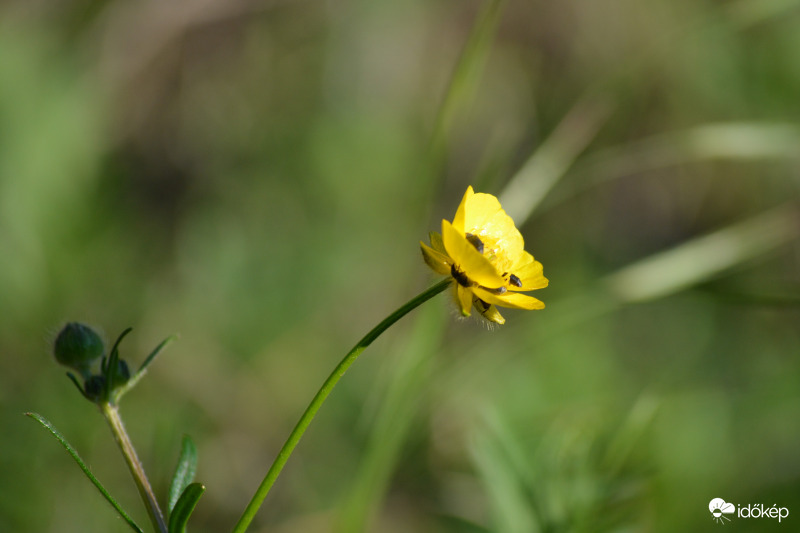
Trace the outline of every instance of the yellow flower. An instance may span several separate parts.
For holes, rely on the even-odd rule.
[[[463,316],[470,316],[472,306],[487,320],[502,325],[505,321],[495,306],[532,310],[544,308],[544,303],[521,292],[543,288],[548,285],[548,280],[544,277],[542,264],[534,259],[532,255],[524,250],[524,242],[512,219],[505,213],[496,197],[490,194],[476,193],[469,186],[458,208],[452,223],[442,220],[442,234],[434,232],[430,234],[431,247],[420,242],[424,261],[437,273],[452,276],[455,296]]]

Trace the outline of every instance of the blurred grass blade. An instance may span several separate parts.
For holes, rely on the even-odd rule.
[[[725,5],[726,15],[742,29],[752,25],[768,21],[770,19],[784,15],[790,15],[800,4],[797,0],[762,0],[758,1],[750,0],[736,0]]]
[[[479,476],[482,480],[487,493],[494,522],[490,530],[502,533],[534,533],[540,531],[535,515],[515,468],[506,459],[501,448],[490,434],[476,432],[471,442],[470,451]]]
[[[168,508],[171,515],[176,504],[187,486],[194,481],[197,465],[197,452],[196,447],[192,440],[188,435],[183,435],[181,451],[175,472],[170,483],[168,498]]]
[[[443,326],[447,316],[439,306],[431,305],[421,309],[417,321],[402,346],[397,349],[400,355],[390,374],[380,381],[381,402],[373,416],[369,416],[369,439],[356,471],[346,499],[340,506],[339,518],[334,530],[344,533],[369,530],[369,521],[385,494],[395,466],[402,451],[402,446],[410,432],[424,396],[435,354],[435,347],[439,345],[445,330]]]
[[[488,403],[480,406],[481,429],[491,434],[498,450],[502,451],[505,460],[516,473],[520,480],[535,488],[534,467],[530,455],[515,433],[511,424],[503,415],[503,411],[492,404]]]
[[[506,0],[489,0],[484,6],[475,23],[462,52],[451,78],[437,116],[431,146],[434,162],[438,161],[443,155],[454,119],[460,109],[464,107],[472,97],[487,55],[493,40],[497,25]]]
[[[582,176],[581,183],[576,186],[572,193],[589,188],[605,181],[645,173],[649,171],[693,162],[713,160],[727,160],[800,159],[800,126],[782,123],[732,122],[728,123],[711,123],[679,131],[657,135],[621,146],[608,148],[595,152],[576,167],[574,173]],[[564,200],[570,195],[564,195],[558,199]]]
[[[800,157],[800,129],[796,125],[777,123],[730,123],[716,124],[712,123],[695,127],[687,132],[685,144],[688,153],[694,158],[715,159],[720,158],[743,159],[753,159],[783,157],[794,158]]]
[[[616,476],[630,456],[635,447],[654,420],[661,402],[660,398],[648,391],[641,394],[632,407],[626,419],[609,444],[605,454],[605,463],[608,476]]]
[[[139,533],[143,533],[143,531],[112,497],[90,470],[80,457],[76,451],[68,442],[65,438],[50,422],[40,415],[29,411],[25,415],[35,420],[48,430],[61,444],[72,457],[84,473],[106,499],[133,530]]]
[[[628,303],[640,302],[666,296],[708,279],[722,271],[761,255],[798,237],[800,230],[797,209],[792,205],[786,205],[705,236],[695,238],[672,249],[648,257],[618,271],[605,279],[604,284],[620,301]]]
[[[205,491],[205,487],[200,483],[192,483],[185,488],[169,517],[168,533],[185,533],[187,524],[190,517],[196,506],[199,499]]]
[[[611,111],[606,101],[592,96],[577,103],[543,144],[532,154],[523,166],[509,182],[499,196],[499,200],[508,214],[521,226],[529,217],[551,189],[566,172],[580,154],[594,138]]]

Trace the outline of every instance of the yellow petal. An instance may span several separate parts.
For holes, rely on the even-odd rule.
[[[484,223],[502,210],[499,200],[493,195],[481,193],[465,195],[463,202],[464,210],[464,227],[466,232],[472,229],[483,227]],[[472,190],[470,186],[468,193]],[[461,210],[461,205],[458,209]]]
[[[505,323],[505,320],[494,305],[488,304],[473,296],[473,305],[484,318],[489,321],[501,325]]]
[[[472,293],[469,288],[464,287],[457,283],[455,283],[456,291],[457,298],[461,313],[465,317],[469,317],[472,304]]]
[[[465,212],[466,206],[469,201],[473,197],[474,193],[472,186],[468,186],[467,190],[464,195],[461,202],[458,207],[457,211],[453,220],[453,225],[462,235],[465,231]]]
[[[524,251],[520,256],[517,261],[512,267],[515,271],[530,263],[534,262],[534,258],[528,251]]]
[[[446,220],[442,220],[442,234],[444,246],[448,255],[456,266],[472,281],[485,287],[498,288],[505,285],[505,281],[488,259],[478,252],[465,236]]]
[[[488,303],[504,307],[530,310],[541,309],[545,307],[544,303],[537,299],[518,292],[507,292],[501,295],[498,295],[484,289],[477,287],[471,289],[478,298]]]
[[[429,232],[429,237],[432,248],[437,251],[443,254],[447,254],[443,243],[441,234],[437,232]]]
[[[436,272],[440,274],[450,274],[451,272],[449,258],[445,255],[420,242],[423,257],[427,265]]]
[[[506,257],[509,267],[518,261],[523,252],[524,246],[524,240],[510,216],[505,213],[500,204],[498,199],[492,195],[483,193],[476,193],[466,200],[464,231],[473,233],[497,250],[498,254]]]
[[[511,272],[521,281],[521,287],[510,284],[508,289],[518,291],[527,291],[544,288],[549,284],[548,279],[543,276],[543,267],[541,263],[534,260],[533,256],[527,252],[523,252],[523,258],[520,262],[520,266],[515,267]]]

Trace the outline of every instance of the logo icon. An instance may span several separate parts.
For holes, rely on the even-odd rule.
[[[734,504],[725,502],[722,498],[714,498],[709,503],[709,510],[712,514],[712,518],[715,522],[723,524],[731,519],[724,515],[728,514],[733,514],[736,509]]]

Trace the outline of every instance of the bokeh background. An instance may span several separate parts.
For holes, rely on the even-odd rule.
[[[290,532],[449,532],[710,531],[709,499],[783,506],[792,512],[787,521],[734,519],[727,527],[740,531],[792,531],[800,515],[800,240],[800,3],[794,0],[422,1],[39,1],[0,4],[0,494],[0,531],[61,533],[128,530],[53,438],[22,413],[39,411],[66,435],[105,485],[145,528],[149,522],[101,415],[79,395],[50,355],[50,344],[65,321],[82,320],[102,330],[108,342],[133,325],[121,353],[134,367],[168,334],[180,334],[121,408],[155,488],[163,497],[185,432],[198,443],[200,480],[208,487],[189,526],[196,533],[229,531],[306,404],[341,356],[380,319],[432,283],[417,244],[452,215],[467,185],[500,196],[552,284],[537,294],[548,306],[541,312],[506,311],[507,325],[489,332],[476,320],[459,320],[445,295],[415,311],[373,344],[331,396],[275,486],[251,531]]]

